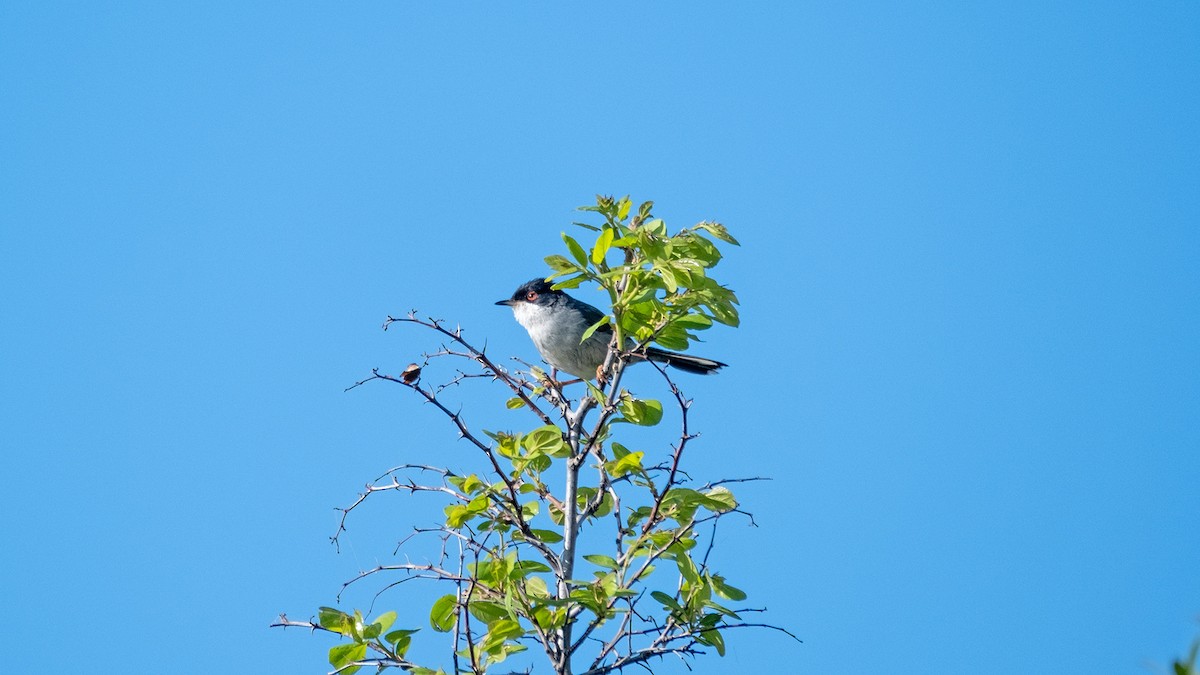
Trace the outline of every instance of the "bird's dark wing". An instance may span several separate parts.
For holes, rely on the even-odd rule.
[[[587,325],[590,326],[601,320],[606,314],[592,305],[576,300],[576,305]],[[596,333],[607,333],[611,334],[611,326],[605,325],[597,329]]]

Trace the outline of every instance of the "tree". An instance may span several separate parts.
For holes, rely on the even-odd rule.
[[[665,457],[621,443],[623,425],[654,427],[665,418],[661,401],[637,396],[623,385],[625,370],[651,343],[681,352],[715,323],[738,326],[737,296],[710,275],[722,256],[715,241],[738,244],[721,224],[706,221],[671,235],[646,201],[633,214],[630,198],[598,197],[595,205],[581,208],[603,219],[599,224],[575,223],[596,235],[590,248],[564,232],[567,254],[546,257],[556,289],[573,289],[590,282],[607,291],[612,310],[584,335],[609,324],[613,335],[597,379],[575,386],[576,394],[534,365],[505,369],[442,321],[411,314],[386,320],[384,327],[408,325],[434,332],[442,346],[396,376],[379,372],[353,386],[381,380],[404,387],[439,410],[485,462],[480,473],[459,473],[443,467],[407,464],[388,471],[345,509],[333,540],[336,544],[352,511],[373,494],[390,491],[436,493],[446,499],[444,523],[417,529],[403,543],[410,548],[431,537],[440,542],[422,562],[389,564],[364,572],[346,585],[384,574],[426,580],[448,588],[429,610],[428,622],[434,631],[453,634],[448,663],[454,673],[481,673],[532,646],[540,648],[556,674],[601,675],[668,655],[691,657],[711,649],[724,656],[726,631],[744,627],[784,629],[744,618],[762,610],[731,607],[747,597],[709,564],[717,523],[735,513],[754,521],[741,509],[729,485],[748,479],[725,479],[699,484],[681,469],[686,448],[696,435],[687,422],[690,403],[667,371],[655,363],[681,425]],[[293,621],[282,615],[274,626],[300,626],[345,637],[328,655],[335,673],[352,673],[364,666],[432,675],[446,671],[416,664],[407,656],[419,627],[395,629],[396,611],[368,619],[359,611],[322,607],[315,621]],[[526,411],[534,420],[527,432],[476,431],[439,397],[446,387],[477,378],[497,383],[507,391],[506,408]],[[421,371],[435,358],[460,359],[472,365],[438,387],[422,384]],[[606,549],[584,554],[580,549],[580,534],[605,532]],[[552,476],[562,479],[561,492],[552,487]]]

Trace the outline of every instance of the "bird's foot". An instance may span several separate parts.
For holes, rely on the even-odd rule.
[[[566,399],[562,389],[567,385],[573,384],[583,381],[580,379],[576,379],[561,381],[557,380],[557,369],[552,369],[550,373],[546,375],[539,380],[539,384],[550,394],[550,398],[555,401],[561,401]]]

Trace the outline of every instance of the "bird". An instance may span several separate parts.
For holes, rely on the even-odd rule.
[[[552,287],[545,279],[536,278],[519,286],[511,297],[494,303],[510,307],[518,323],[525,328],[543,359],[555,369],[563,371],[583,380],[599,378],[612,335],[611,325],[602,325],[585,340],[581,339],[586,330],[604,317],[605,313],[594,307]],[[634,355],[636,360],[648,360],[665,364],[686,372],[698,374],[712,374],[728,364],[697,356],[678,353],[648,346]]]

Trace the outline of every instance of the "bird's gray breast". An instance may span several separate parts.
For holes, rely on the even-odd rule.
[[[554,367],[577,377],[588,379],[596,377],[596,368],[604,361],[608,340],[607,334],[596,332],[581,344],[579,339],[590,325],[578,310],[562,305],[551,307],[523,303],[514,307],[515,318],[527,331],[543,359]]]

